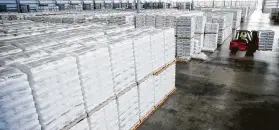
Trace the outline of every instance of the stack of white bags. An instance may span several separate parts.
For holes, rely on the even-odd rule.
[[[6,46],[1,46],[0,49],[0,56],[4,56],[17,53],[22,52],[22,49],[16,47],[12,45],[4,45]]]
[[[272,50],[273,48],[274,38],[275,32],[271,30],[260,30],[259,41],[259,50],[267,50],[265,51],[269,50]]]
[[[147,115],[148,113],[152,111],[155,105],[154,88],[154,81],[153,76],[151,76],[149,77],[142,82],[140,82],[138,87],[139,93],[139,98],[140,114],[140,120],[144,119]]]
[[[76,61],[74,57],[62,55],[58,55],[56,56],[52,56],[39,60],[27,63],[19,64],[14,65],[28,75],[28,79],[33,92],[34,97],[37,110],[39,117],[40,123],[43,129],[60,129],[64,127],[77,118],[85,114],[83,98],[80,83]]]
[[[156,15],[156,22],[155,27],[158,28],[166,27],[166,15],[162,15],[164,14],[160,15]]]
[[[113,84],[113,80],[111,69],[110,59],[109,55],[109,51],[107,47],[100,47],[96,48],[83,48],[73,51],[72,53],[77,59],[78,67],[81,83],[84,99],[86,111],[89,112],[102,103],[106,100],[114,95]]]
[[[218,35],[219,25],[216,23],[206,23],[205,30],[205,35],[203,49],[201,50],[205,51],[214,52],[217,48],[217,41]]]
[[[194,16],[190,16],[184,15],[186,16],[181,16],[177,18],[176,35],[176,54],[178,58],[182,59],[186,59],[190,57],[193,53],[194,46],[194,42],[192,38],[194,37],[195,27],[196,18]]]
[[[148,33],[142,33],[140,34],[135,36],[133,42],[133,47],[135,59],[136,73],[136,77],[137,81],[141,80],[142,79],[146,76],[150,74],[153,70],[152,65],[152,58],[151,47],[150,34]]]
[[[138,91],[136,86],[132,86],[134,87],[129,88],[127,92],[124,91],[123,94],[119,94],[117,97],[119,114],[120,128],[122,130],[129,130],[135,127],[138,122],[140,121],[139,118],[139,106]]]
[[[194,51],[192,56],[194,59],[194,57],[199,59],[198,56],[194,56],[200,54],[204,43],[204,32],[205,28],[206,18],[204,14],[205,13],[196,13],[196,24],[195,29],[194,40],[195,38],[194,43]]]
[[[164,48],[165,52],[164,50],[165,54],[165,64],[167,64],[171,62],[175,59],[175,51],[176,47],[175,40],[174,34],[175,36],[175,32],[173,28],[165,28],[164,31],[164,40],[165,46]]]
[[[155,104],[159,104],[164,98],[165,100],[166,95],[171,92],[172,89],[173,91],[175,84],[175,64],[171,65],[171,66],[161,73],[155,76],[154,77],[154,92],[155,100]]]
[[[227,31],[230,31],[231,33],[232,27],[233,26],[231,26],[233,22],[233,14],[231,13],[222,13],[216,12],[214,13],[207,13],[207,23],[217,23],[219,24],[218,39],[218,44],[222,44],[223,42],[227,37],[230,33]]]
[[[93,110],[92,113],[89,113],[89,124],[92,130],[118,130],[119,128],[117,104],[117,102],[115,99],[111,99],[111,100],[106,101],[106,103],[101,106]]]
[[[12,66],[17,68],[11,67],[0,69],[2,90],[4,92],[1,96],[0,102],[3,103],[3,107],[0,118],[0,128],[11,130],[17,129],[36,130],[45,129],[43,130],[58,129],[83,130],[95,129],[108,130],[126,130],[134,128],[137,123],[145,117],[162,100],[174,89],[175,67],[173,64],[161,73],[154,75],[155,72],[175,60],[175,32],[173,28],[167,28],[157,29],[148,27],[132,30],[128,27],[124,27],[119,30],[115,29],[115,33],[106,31],[106,35],[85,31],[79,34],[77,30],[73,30],[70,34],[74,37],[66,37],[65,33],[54,33],[50,35],[43,35],[18,39],[24,44],[16,43],[14,39],[4,44],[15,44],[21,48],[10,45],[6,45],[1,49],[9,51],[2,51],[0,62],[0,66]],[[42,45],[28,41],[33,39],[46,44]],[[53,36],[53,39],[42,38],[45,36]]]
[[[165,64],[165,51],[164,36],[164,32],[160,29],[156,30],[155,30],[150,33],[151,37],[151,47],[152,61],[152,65],[153,71],[155,71],[161,67]]]
[[[118,38],[120,39],[112,41],[109,45],[112,68],[112,72],[114,81],[114,85],[115,93],[116,95],[125,89],[136,83],[135,76],[135,64],[134,60],[132,39],[130,38],[125,39],[121,39],[121,37]]]
[[[145,23],[146,19],[145,21],[145,15],[143,14],[136,14],[135,17],[135,27],[138,28],[142,27],[146,25]]]
[[[192,53],[193,55],[194,49],[194,40],[192,39],[176,39],[176,53],[177,57],[182,59],[185,58],[191,57]]]
[[[196,20],[196,18],[192,16],[185,15],[183,16],[179,16],[177,19],[176,34],[177,38],[192,38],[194,35],[195,30],[196,26],[195,24]]]
[[[17,69],[12,67],[6,67],[2,68],[1,66],[0,71],[0,91],[1,89],[0,98],[1,107],[0,112],[0,129],[7,130],[41,130],[41,127],[39,123],[38,117],[35,106],[31,89],[28,82],[27,75],[23,73]]]
[[[145,24],[146,26],[150,26],[155,27],[156,23],[156,16],[153,14],[148,14],[146,15],[145,16]]]
[[[166,18],[166,27],[170,27],[175,28],[176,26],[176,16],[172,15],[167,15]]]
[[[4,56],[1,58],[0,59],[0,66],[5,66],[10,65],[16,63],[21,63],[29,61],[27,62],[29,62],[33,60],[36,60],[47,55],[48,53],[45,52],[41,50],[36,50],[32,51],[22,52],[17,53]]]
[[[232,12],[233,14],[233,21],[232,28],[235,29],[236,29],[240,26],[242,13],[241,9],[214,9],[214,12],[230,12],[228,13]]]
[[[200,53],[202,48],[201,45],[198,40],[193,40],[193,46],[194,44],[193,50],[193,54],[199,54]]]

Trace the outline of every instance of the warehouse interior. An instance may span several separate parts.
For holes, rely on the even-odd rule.
[[[156,129],[169,130],[209,130],[249,130],[278,129],[278,125],[277,122],[279,113],[278,108],[279,103],[278,94],[279,81],[278,80],[278,57],[278,51],[274,52],[259,52],[255,53],[253,59],[254,65],[249,68],[236,68],[233,59],[238,56],[240,57],[244,57],[245,53],[239,53],[236,55],[231,55],[228,48],[229,40],[227,40],[217,51],[210,55],[208,60],[202,62],[178,63],[176,73],[176,91],[140,128],[140,130],[152,130]],[[277,32],[277,38],[278,36],[278,27],[270,23],[268,14],[263,14],[259,11],[253,14],[249,22],[242,24],[241,29],[257,30],[266,29],[271,29]],[[278,44],[278,37],[275,43]]]
[[[0,0],[0,130],[168,130],[279,130],[279,62],[279,0],[144,0],[131,1],[127,0]]]

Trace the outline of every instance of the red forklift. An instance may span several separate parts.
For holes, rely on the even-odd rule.
[[[238,51],[246,51],[246,54],[249,55],[253,55],[259,47],[259,35],[258,31],[239,30],[237,30],[235,36],[230,43],[230,47],[228,48],[232,51],[230,52],[236,53]],[[245,35],[245,38],[241,37],[241,35]]]

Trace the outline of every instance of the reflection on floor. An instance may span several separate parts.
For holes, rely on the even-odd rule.
[[[141,130],[279,130],[279,124],[278,122],[279,118],[279,56],[277,52],[267,52],[259,51],[255,53],[254,57],[246,58],[246,61],[236,61],[236,59],[243,59],[245,52],[239,52],[236,54],[231,54],[227,47],[231,39],[229,38],[217,51],[210,55],[208,60],[203,62],[195,61],[188,63],[177,63],[176,82],[177,91],[138,129]],[[268,16],[257,12],[256,12],[249,22],[242,25],[240,29],[271,29],[276,31],[277,38],[279,31],[278,26],[269,25]],[[278,45],[278,38],[275,42],[276,46]]]

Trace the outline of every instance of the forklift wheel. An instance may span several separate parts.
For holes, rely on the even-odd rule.
[[[233,48],[232,47],[231,52],[236,53],[238,50],[238,48]]]

